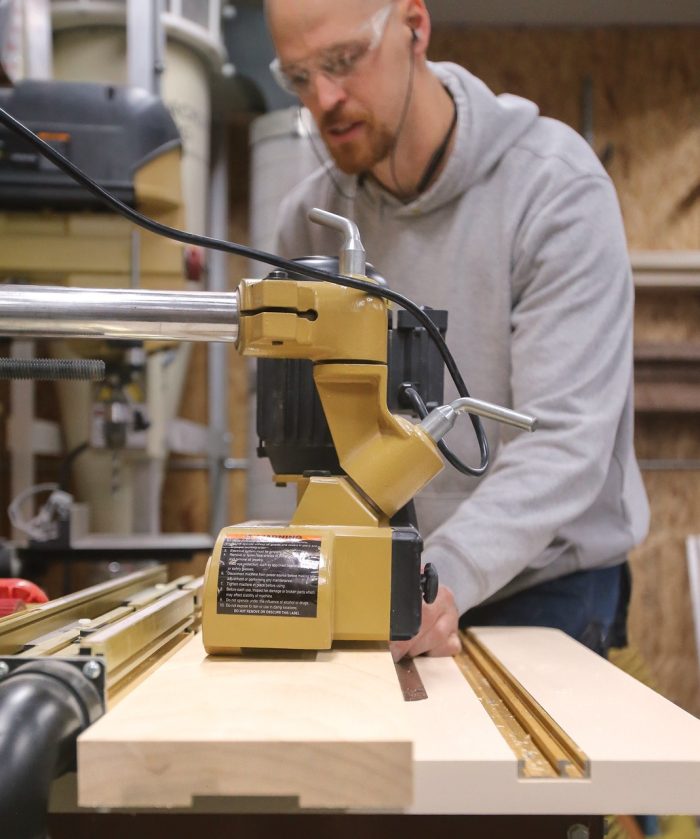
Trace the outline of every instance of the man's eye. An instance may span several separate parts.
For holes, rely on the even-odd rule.
[[[340,76],[347,75],[352,72],[360,59],[367,53],[368,47],[366,44],[359,43],[346,46],[325,57],[323,64],[323,70],[332,75]]]
[[[310,77],[308,71],[299,69],[299,70],[286,69],[284,72],[285,79],[290,86],[295,89],[302,89],[308,86]]]

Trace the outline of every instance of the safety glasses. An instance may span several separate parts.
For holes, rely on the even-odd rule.
[[[392,1],[381,8],[355,30],[349,39],[324,49],[306,61],[282,65],[277,57],[269,64],[272,75],[284,90],[303,99],[310,92],[314,73],[320,73],[336,83],[341,83],[353,75],[368,56],[376,50],[382,40],[393,4]]]

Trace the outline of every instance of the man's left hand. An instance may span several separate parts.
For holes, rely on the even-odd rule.
[[[408,641],[391,642],[390,647],[393,659],[397,661],[405,656],[414,657],[424,654],[432,656],[452,656],[460,652],[461,644],[458,633],[458,622],[459,616],[452,591],[446,586],[440,585],[436,599],[431,605],[423,602],[421,626],[418,634]]]

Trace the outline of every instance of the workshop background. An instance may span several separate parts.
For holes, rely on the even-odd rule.
[[[670,699],[700,717],[700,11],[697,3],[490,3],[488,10],[466,10],[464,2],[427,2],[435,15],[430,57],[462,63],[498,93],[506,90],[538,102],[543,114],[561,119],[584,134],[598,153],[618,189],[636,280],[636,445],[652,507],[651,535],[632,557],[634,581],[630,623],[632,644],[645,664],[653,684]],[[192,230],[228,218],[223,231],[231,240],[269,245],[271,220],[260,220],[256,200],[266,208],[274,204],[255,170],[256,155],[265,159],[266,143],[280,140],[272,154],[302,154],[304,161],[295,171],[300,175],[314,165],[306,138],[294,137],[295,111],[271,121],[270,113],[294,104],[275,90],[265,68],[271,57],[259,3],[170,2],[163,96],[184,138],[190,173],[184,187],[185,221]],[[186,373],[176,414],[193,440],[165,458],[159,529],[163,533],[213,532],[217,522],[230,524],[255,513],[274,490],[260,487],[267,476],[255,464],[248,365],[231,347],[226,349],[223,377],[213,378],[211,348],[195,344],[186,360]],[[4,23],[1,62],[11,82],[33,74],[37,77],[127,83],[124,2],[0,2]],[[53,447],[37,434],[25,453],[34,483],[54,481],[69,450],[64,419],[54,384],[39,384],[33,389],[33,410],[12,383],[0,381],[0,537],[13,536],[6,511],[14,495],[11,430],[20,414],[44,428],[63,421],[63,429]],[[74,590],[126,569],[117,564],[76,563],[69,580]],[[65,567],[48,563],[39,576],[43,587],[54,597],[66,589]],[[244,260],[230,257],[225,265],[228,289],[251,270]],[[27,22],[21,12],[53,10],[53,32]],[[206,553],[173,565],[172,574],[202,571]],[[111,506],[113,474],[101,494],[101,504]],[[212,388],[224,395],[223,405],[212,406]],[[219,410],[215,435],[207,431],[214,410]],[[10,342],[0,342],[0,355],[10,355]],[[171,75],[178,63],[181,75],[176,84]]]

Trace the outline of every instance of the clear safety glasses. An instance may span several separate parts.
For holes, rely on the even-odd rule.
[[[323,49],[306,61],[286,64],[282,65],[277,57],[270,64],[271,73],[281,87],[288,92],[301,98],[309,93],[314,73],[321,73],[331,80],[340,83],[358,70],[361,64],[380,44],[384,34],[393,4],[391,2],[381,8],[355,30],[350,39]]]

